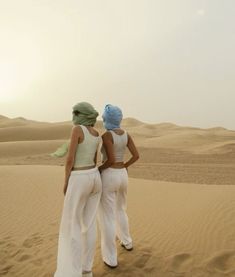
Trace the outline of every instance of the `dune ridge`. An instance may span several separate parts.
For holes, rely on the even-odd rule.
[[[171,123],[147,124],[132,118],[127,118],[123,120],[123,126],[133,137],[141,153],[141,158],[129,171],[131,177],[169,181],[205,184],[234,184],[235,176],[235,132],[218,127],[214,128],[204,129],[188,127],[181,127]],[[19,126],[20,125],[11,126],[15,119],[4,119],[4,116],[2,120],[6,123],[5,127],[0,128],[0,165],[9,164],[31,164],[64,165],[65,159],[57,159],[50,157],[50,153],[52,153],[69,138],[72,126],[71,122],[43,123],[22,119],[25,125]],[[97,127],[100,133],[104,132],[102,121],[97,121]]]

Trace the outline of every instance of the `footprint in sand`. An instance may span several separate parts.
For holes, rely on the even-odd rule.
[[[26,261],[30,259],[31,257],[31,255],[25,254],[21,255],[16,259],[16,260],[20,262]]]
[[[43,262],[43,259],[41,258],[36,259],[32,260],[29,262],[36,266],[42,266]]]
[[[9,249],[17,247],[17,245],[13,242],[8,240],[8,241],[5,242],[4,247],[8,248]]]
[[[152,254],[151,256],[151,251],[148,249],[139,249],[138,252],[140,256],[139,255],[137,259],[135,259],[134,266],[138,268],[144,268],[146,265],[148,261],[151,258]]]
[[[139,267],[137,268],[141,268],[145,267],[146,264],[151,256],[150,254],[145,254],[147,253],[143,254],[142,253],[141,257],[140,257],[135,261],[134,266]]]
[[[184,273],[190,270],[191,270],[192,266],[192,262],[193,262],[191,255],[187,253],[183,253],[173,256],[169,257],[166,262],[167,262],[168,266],[168,270],[172,271],[176,273]]]
[[[6,242],[3,240],[1,240],[0,243],[0,245],[4,245]]]
[[[235,251],[224,251],[220,253],[219,253],[213,257],[209,259],[209,260],[207,263],[207,267],[208,271],[213,272],[228,274],[233,273],[235,277]]]
[[[0,272],[0,276],[2,276],[8,274],[8,273],[13,266],[14,265],[7,265],[1,269]]]
[[[23,252],[23,250],[21,249],[17,249],[19,250],[16,250],[10,254],[10,257],[13,258],[22,254]]]
[[[3,238],[5,240],[3,241],[12,240],[12,237],[11,236],[7,236]]]
[[[31,248],[33,246],[41,244],[43,240],[39,234],[37,233],[33,234],[29,239],[28,237],[25,241],[24,239],[23,246],[27,248]]]

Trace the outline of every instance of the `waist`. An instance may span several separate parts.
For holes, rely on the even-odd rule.
[[[96,165],[89,165],[91,166],[86,166],[76,167],[76,166],[72,168],[72,171],[82,170],[86,170],[91,169],[96,167]]]
[[[125,168],[124,162],[116,162],[109,167],[113,168]]]
[[[97,167],[96,166],[94,167],[89,169],[85,169],[73,170],[71,172],[71,176],[79,175],[84,174],[88,174],[92,173],[99,172]]]

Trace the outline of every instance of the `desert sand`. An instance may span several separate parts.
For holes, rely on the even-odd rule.
[[[135,139],[141,158],[129,171],[130,179],[128,195],[128,212],[135,249],[129,253],[118,245],[119,267],[113,270],[106,268],[103,264],[100,253],[100,240],[98,236],[95,260],[93,271],[94,277],[107,276],[116,276],[143,277],[147,276],[160,277],[206,277],[235,276],[235,132],[219,127],[205,129],[177,126],[171,123],[147,124],[131,118],[123,119],[123,126]],[[72,124],[68,122],[56,123],[38,122],[21,118],[11,119],[0,115],[0,276],[19,277],[52,277],[55,270],[56,262],[58,233],[63,202],[62,188],[64,168],[64,158],[54,158],[49,155],[69,138]],[[102,125],[99,121],[96,127],[103,133]]]

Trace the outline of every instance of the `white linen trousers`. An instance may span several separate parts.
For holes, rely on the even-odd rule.
[[[58,248],[57,269],[53,277],[82,277],[82,271],[91,271],[92,268],[95,250],[96,232],[96,216],[100,199],[102,187],[100,174],[97,168],[92,168],[94,169],[72,171],[69,180],[67,191],[65,196],[61,222],[60,226]]]
[[[102,192],[98,215],[101,234],[101,248],[103,260],[107,263],[112,266],[117,266],[117,258],[116,235],[122,243],[127,244],[132,243],[132,238],[130,237],[129,228],[128,217],[126,211],[126,201],[127,193],[128,177],[127,170],[124,168],[119,169],[115,168],[109,168],[104,170],[101,174],[102,184]]]

